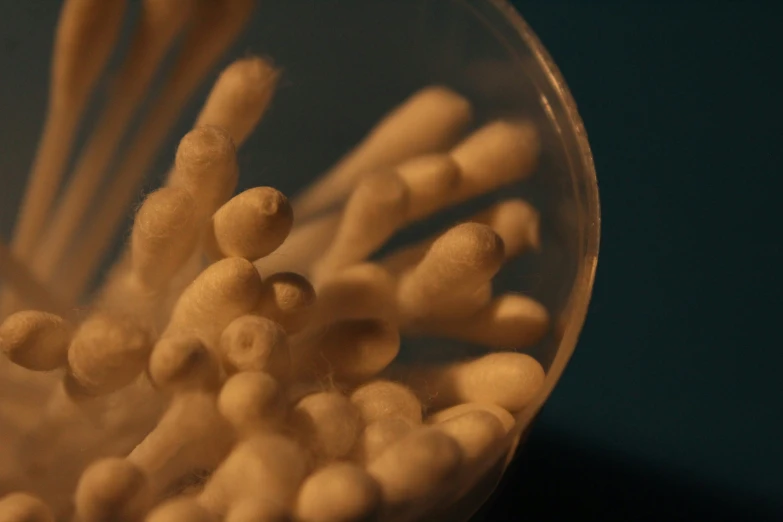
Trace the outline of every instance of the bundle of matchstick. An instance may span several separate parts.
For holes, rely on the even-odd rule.
[[[534,173],[540,148],[535,128],[527,121],[492,121],[471,131],[472,113],[469,101],[444,87],[427,87],[392,111],[341,161],[291,202],[275,188],[261,186],[234,195],[239,174],[235,152],[259,122],[272,99],[280,72],[266,60],[254,57],[237,60],[220,74],[191,131],[182,138],[164,186],[146,196],[136,212],[128,245],[95,294],[86,302],[82,297],[165,138],[192,93],[241,31],[255,2],[248,0],[145,0],[134,41],[109,95],[107,104],[59,199],[58,193],[75,130],[121,28],[125,1],[65,0],[56,36],[48,117],[10,248],[0,247],[0,272],[5,284],[0,344],[6,358],[0,363],[0,517],[3,522],[42,521],[111,522],[408,520],[429,506],[464,493],[460,488],[509,444],[516,417],[538,395],[546,376],[538,361],[519,351],[540,341],[549,329],[548,311],[532,298],[515,294],[493,295],[492,280],[507,260],[539,248],[539,213],[523,200],[507,199],[429,239],[378,258],[376,254],[399,230],[467,200],[521,180]],[[413,365],[396,361],[403,338],[418,336],[449,339],[487,347],[485,356],[439,365]],[[151,110],[114,171],[107,169],[167,50],[182,33],[182,47]],[[109,184],[90,220],[87,213],[107,179]]]

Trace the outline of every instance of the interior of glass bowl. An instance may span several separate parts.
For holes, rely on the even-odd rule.
[[[594,167],[585,132],[573,101],[554,63],[522,19],[507,3],[499,0],[345,0],[330,2],[309,0],[261,1],[247,32],[227,55],[224,64],[248,52],[268,56],[282,69],[282,79],[270,110],[240,151],[240,190],[261,185],[272,186],[293,197],[355,146],[383,115],[419,89],[432,85],[445,85],[469,99],[475,111],[474,129],[498,118],[532,120],[541,135],[542,151],[539,167],[530,179],[491,193],[399,232],[378,256],[395,247],[429,235],[498,201],[521,196],[541,213],[541,251],[527,254],[506,265],[493,283],[495,292],[520,292],[542,302],[553,317],[551,333],[529,351],[548,371],[544,388],[535,401],[517,416],[517,430],[508,438],[511,447],[531,421],[560,376],[574,348],[586,314],[597,258],[599,234],[599,207]],[[46,80],[52,41],[46,40],[28,48],[23,61],[7,53],[0,53],[0,64],[6,72],[0,105],[7,126],[0,133],[5,156],[0,166],[8,172],[24,172],[34,151],[46,103]],[[431,339],[405,340],[400,359],[413,362],[450,361],[487,352],[480,347]],[[195,96],[163,147],[148,177],[146,190],[157,186],[170,165],[179,139],[188,131],[220,66]],[[4,175],[0,223],[7,238],[24,185],[24,177]],[[115,255],[127,239],[128,223],[115,240]],[[509,453],[507,445],[497,456]]]

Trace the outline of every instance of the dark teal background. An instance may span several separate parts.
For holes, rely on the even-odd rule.
[[[579,106],[593,148],[603,208],[602,245],[593,301],[581,341],[571,362],[531,435],[531,440],[486,516],[486,520],[535,520],[576,519],[619,520],[783,520],[783,354],[780,341],[781,199],[781,115],[782,11],[772,2],[558,2],[516,1],[517,6],[559,65]]]

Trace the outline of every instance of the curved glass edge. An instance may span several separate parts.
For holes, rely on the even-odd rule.
[[[562,138],[568,138],[562,133],[571,133],[576,146],[576,157],[569,158],[572,167],[571,174],[577,192],[574,197],[584,206],[584,212],[580,213],[582,218],[587,218],[590,222],[580,224],[580,243],[582,261],[579,267],[567,309],[563,315],[566,319],[565,324],[560,325],[562,336],[556,355],[547,375],[544,387],[535,400],[517,418],[518,423],[523,429],[531,423],[552,391],[563,372],[574,351],[586,318],[596,272],[600,240],[600,205],[597,180],[593,157],[584,124],[578,112],[576,103],[559,69],[538,38],[519,13],[507,0],[487,0],[502,15],[518,34],[534,56],[548,80],[564,111],[567,125],[559,125]],[[516,448],[511,448],[512,454]]]

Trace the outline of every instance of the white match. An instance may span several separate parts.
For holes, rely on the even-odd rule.
[[[192,390],[216,390],[220,381],[221,370],[219,361],[204,345],[198,338],[183,336],[168,336],[160,339],[154,347],[150,356],[147,370],[151,381],[160,389],[176,392]]]
[[[246,25],[255,6],[255,0],[226,0],[219,2],[213,1],[197,3],[194,13],[194,21],[185,34],[180,50],[158,95],[152,102],[146,116],[130,143],[108,188],[75,253],[66,259],[62,273],[65,281],[62,287],[64,296],[73,299],[81,295],[89,279],[96,269],[134,198],[140,185],[147,174],[158,150],[194,91]]]
[[[509,433],[514,427],[516,423],[514,416],[506,410],[496,405],[489,403],[470,402],[447,408],[439,411],[429,416],[427,420],[430,423],[442,423],[458,416],[475,411],[485,411],[495,416],[501,423],[506,433]]]
[[[269,106],[275,91],[281,73],[270,62],[258,57],[249,57],[235,61],[225,68],[216,81],[196,121],[196,126],[209,125],[225,128],[239,147],[256,127]]]
[[[88,467],[81,476],[74,496],[75,516],[79,522],[134,522],[143,517],[150,506],[152,500],[145,474],[130,462],[120,458],[107,458],[95,462]]]
[[[80,121],[94,88],[110,57],[120,32],[127,1],[123,0],[108,2],[101,0],[66,0],[61,10],[55,35],[52,65],[50,94],[47,118],[34,163],[28,178],[27,187],[19,214],[12,244],[12,251],[22,259],[29,260],[49,216],[51,206],[58,192]]]
[[[410,322],[442,314],[455,296],[472,296],[498,272],[504,259],[504,247],[502,239],[488,226],[474,223],[465,223],[453,227],[435,241],[421,261],[413,268],[401,276],[397,294],[398,302],[402,316]]]
[[[435,408],[446,407],[465,402],[474,402],[494,404],[514,413],[522,410],[534,399],[544,385],[545,373],[540,363],[527,354],[508,352],[499,352],[490,354],[476,359],[441,367],[421,368],[414,371],[411,383],[420,396],[429,396],[432,402],[428,406]]]
[[[407,217],[407,221],[412,221],[422,218],[447,205],[450,201],[454,191],[458,188],[461,178],[459,166],[449,154],[432,154],[414,158],[397,166],[397,173],[409,189],[410,199]]]
[[[326,376],[330,376],[354,382],[366,380],[381,372],[396,358],[400,348],[400,334],[398,328],[394,325],[382,320],[367,319],[333,323],[321,331],[315,332],[311,338],[305,339],[293,355],[295,369],[299,374],[318,379]]]
[[[238,179],[238,170],[235,144],[227,130],[221,127],[204,125],[195,127],[182,138],[177,149],[174,169],[167,183],[168,186],[186,190],[194,198],[196,213],[200,220],[205,220],[212,216],[232,195],[236,187]]]
[[[257,308],[263,289],[263,284],[259,275],[252,263],[242,258],[227,258],[213,264],[204,270],[185,290],[179,298],[173,310],[169,324],[163,336],[174,335],[196,336],[212,351],[217,352],[222,331],[235,319],[249,313]]]
[[[305,450],[295,442],[281,435],[273,434],[259,434],[239,443],[213,474],[198,497],[199,503],[220,518],[249,500],[255,502],[255,508],[265,505],[271,508],[288,509],[293,507],[300,486],[310,470]]]
[[[317,459],[330,460],[347,456],[352,449],[362,426],[360,414],[355,405],[343,395],[338,392],[322,392],[309,395],[299,401],[291,412],[290,422],[296,433],[313,453]]]
[[[332,274],[353,264],[363,261],[377,250],[404,224],[407,217],[410,195],[407,187],[397,174],[392,171],[387,173],[381,173],[369,176],[361,181],[350,196],[343,211],[341,220],[331,244],[313,267],[313,274],[316,281],[322,280]]]
[[[295,512],[298,520],[305,522],[350,522],[369,521],[377,513],[381,500],[380,487],[370,475],[362,468],[350,463],[338,462],[316,471],[304,482],[298,496]]]
[[[359,145],[293,201],[294,212],[298,220],[304,222],[344,201],[362,176],[394,167],[404,161],[421,155],[448,150],[461,135],[472,119],[472,109],[468,101],[454,92],[442,87],[428,87],[415,94],[383,118]]]
[[[468,342],[496,349],[517,349],[530,347],[539,342],[549,331],[550,317],[546,308],[538,302],[526,296],[511,294],[507,294],[496,298],[486,306],[465,320],[433,320],[421,323],[417,332],[444,338]]]
[[[219,413],[216,404],[216,398],[213,393],[198,391],[182,391],[175,394],[169,407],[157,425],[129,455],[127,459],[147,474],[150,479],[152,492],[157,496],[178,479],[197,470],[214,468],[224,459],[229,452],[234,441],[232,430]]]
[[[190,17],[193,0],[143,0],[140,18],[135,29],[127,56],[110,85],[108,96],[98,120],[77,160],[72,176],[57,207],[32,260],[37,273],[47,280],[54,274],[75,236],[106,173],[107,168],[116,153],[122,138],[145,95],[167,51]]]
[[[424,428],[413,432],[392,445],[368,465],[367,470],[380,484],[385,507],[390,513],[400,513],[417,507],[423,502],[434,502],[438,494],[445,490],[462,463],[462,453],[460,447],[451,437],[436,429]]]
[[[207,237],[212,257],[241,257],[251,261],[263,258],[275,251],[287,238],[293,224],[293,213],[287,198],[280,192],[270,187],[258,187],[245,191],[234,197],[217,210],[212,218]]]
[[[54,516],[44,502],[37,498],[27,493],[11,493],[0,498],[0,522],[54,522]]]
[[[142,326],[131,319],[96,313],[86,319],[78,328],[68,349],[68,359],[70,384],[75,385],[70,391],[78,391],[88,396],[109,394],[131,384],[146,367],[148,358],[152,348],[152,340],[149,333]]]
[[[199,226],[196,205],[190,193],[183,189],[164,187],[148,195],[136,215],[131,235],[131,246],[132,268],[135,275],[144,285],[154,290],[164,289],[175,274],[188,261],[196,246],[199,236]]]
[[[9,360],[22,367],[30,370],[42,372],[51,371],[65,366],[68,361],[68,349],[73,335],[74,329],[72,325],[60,317],[49,313],[34,311],[25,311],[16,313],[6,318],[0,326],[0,350],[7,356]]]
[[[220,338],[219,349],[225,371],[230,374],[246,371],[265,371],[277,377],[286,377],[290,371],[291,357],[286,333],[280,325],[269,319],[253,315],[244,315],[231,322],[222,333]]]
[[[488,192],[526,177],[533,173],[537,165],[540,149],[538,132],[530,122],[518,122],[496,121],[486,125],[472,134],[452,150],[451,154],[460,169],[461,179],[458,189],[452,199],[452,203],[464,201],[472,197]]]
[[[366,426],[359,436],[352,452],[351,457],[360,463],[368,464],[373,461],[395,443],[408,435],[419,426],[411,421],[402,417],[390,417],[380,419]]]
[[[223,417],[233,426],[240,436],[244,437],[268,428],[276,428],[284,418],[286,402],[283,389],[275,378],[264,372],[242,372],[236,374],[227,380],[220,392],[218,399],[218,408]]]
[[[422,405],[413,391],[402,383],[384,380],[378,380],[363,385],[354,390],[350,397],[352,403],[359,409],[363,422],[368,425],[383,419],[396,418],[402,418],[415,425],[422,423]]]
[[[269,275],[264,282],[262,293],[259,303],[254,313],[280,324],[289,336],[296,334],[302,330],[308,325],[315,310],[316,302],[316,294],[310,282],[304,277],[298,274],[290,272],[283,272]]]
[[[504,440],[507,433],[499,419],[489,411],[474,410],[442,421],[433,425],[434,429],[440,430],[453,438],[460,446],[463,456],[463,473],[469,473],[493,456]]]

